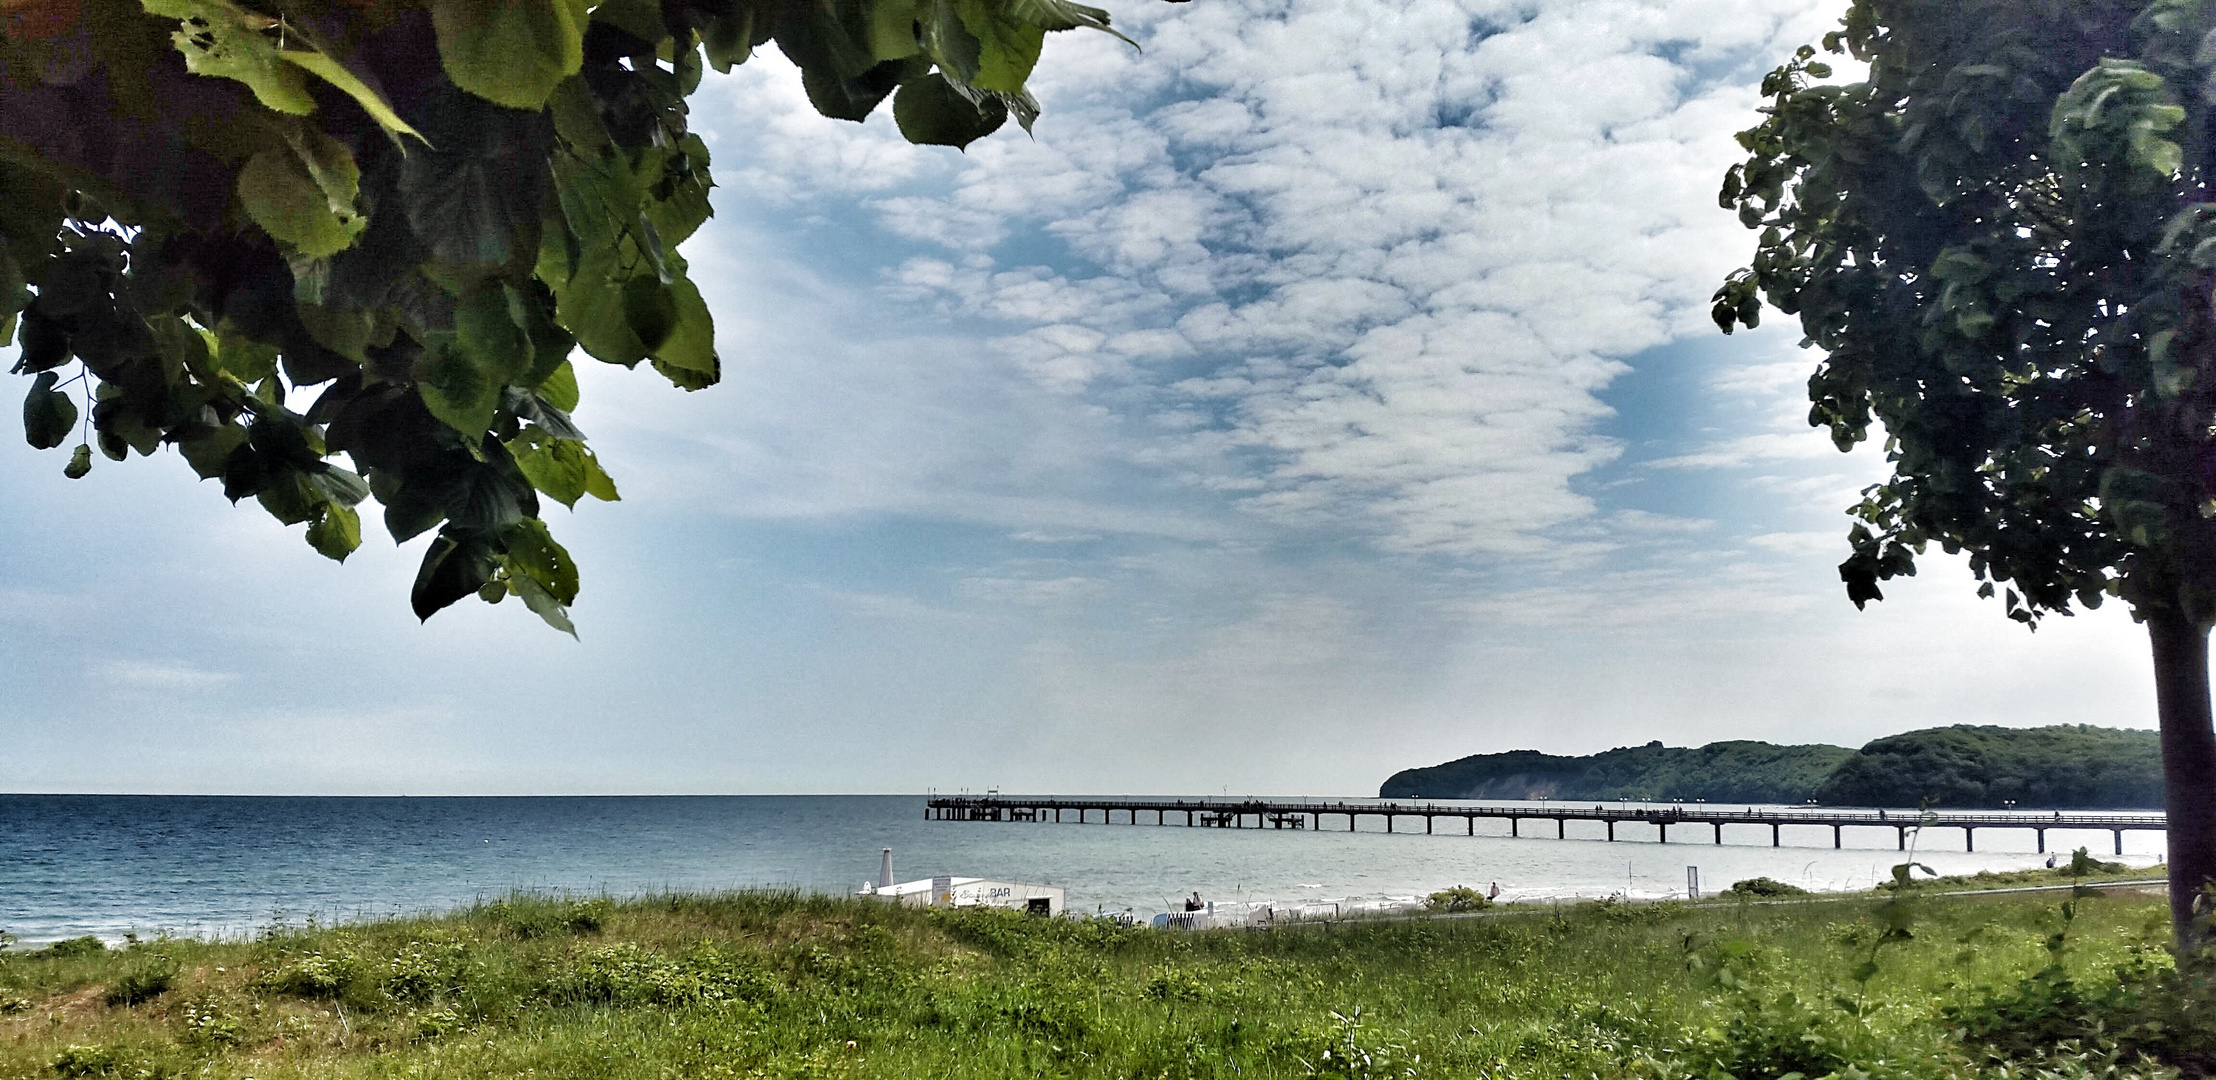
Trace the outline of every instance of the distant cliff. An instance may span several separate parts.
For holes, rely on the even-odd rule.
[[[1479,755],[1396,773],[1381,786],[1380,796],[1479,799],[1704,799],[1717,802],[1799,803],[1813,798],[1826,805],[1916,806],[1928,797],[1939,807],[2003,807],[2010,801],[2028,808],[2160,808],[2162,790],[2158,738],[2154,732],[2071,725],[2026,729],[1960,725],[1879,738],[1858,750],[1819,744],[1784,746],[1756,741],[1725,741],[1694,748],[1672,748],[1657,742],[1575,758],[1525,750]]]

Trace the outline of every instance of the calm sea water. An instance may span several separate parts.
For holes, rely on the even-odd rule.
[[[1155,913],[1192,890],[1222,901],[1371,901],[1416,896],[1454,884],[1500,885],[1505,899],[1682,893],[1690,864],[1710,891],[1758,874],[1822,889],[1866,887],[1898,861],[1892,830],[1850,830],[1845,850],[1833,850],[1828,828],[1787,828],[1784,848],[1768,847],[1767,830],[1749,829],[1726,845],[1680,842],[1707,830],[1682,827],[1672,844],[1655,844],[1652,829],[1619,825],[1617,843],[1588,839],[1509,839],[1505,823],[1478,823],[1479,834],[1402,832],[1285,831],[926,821],[922,796],[341,798],[0,795],[0,927],[27,942],[87,934],[237,935],[274,922],[329,921],[443,909],[521,889],[627,896],[656,891],[773,887],[832,892],[851,890],[877,873],[880,848],[892,847],[899,881],[943,873],[1063,885],[1072,909]],[[2038,865],[2029,831],[1980,830],[1977,854],[1964,853],[1960,830],[1934,830],[1920,842],[1920,859],[1945,873]],[[2108,832],[2050,834],[2055,849],[2087,844],[2105,857],[2112,842]],[[2127,862],[2150,864],[2160,850],[2160,834],[2128,834]]]

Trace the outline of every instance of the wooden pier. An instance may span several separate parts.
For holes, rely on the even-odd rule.
[[[934,796],[927,801],[927,820],[1090,823],[1094,812],[1102,814],[1099,823],[1114,823],[1119,814],[1131,825],[1312,830],[1324,828],[1324,818],[1344,818],[1351,833],[1360,817],[1382,818],[1386,832],[1394,832],[1396,820],[1422,818],[1428,835],[1439,819],[1464,820],[1467,835],[1474,835],[1478,818],[1508,820],[1511,836],[1519,836],[1524,821],[1553,821],[1559,839],[1567,839],[1567,824],[1578,821],[1602,822],[1607,840],[1614,841],[1618,823],[1655,825],[1660,842],[1668,843],[1671,826],[1710,825],[1714,844],[1724,843],[1724,826],[1768,826],[1772,846],[1781,846],[1782,826],[1830,826],[1835,848],[1842,847],[1846,827],[1893,828],[1904,851],[1909,830],[1919,828],[1962,828],[1967,850],[1973,850],[1976,828],[2026,829],[2035,832],[2039,851],[2044,853],[2049,830],[2099,830],[2113,832],[2115,853],[2121,855],[2126,830],[2163,831],[2167,820],[2162,812],[1974,811],[1929,811],[1847,808],[1711,808],[1704,805],[1509,805],[1384,801],[1303,801],[985,796]]]

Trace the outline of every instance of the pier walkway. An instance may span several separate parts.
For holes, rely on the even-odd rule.
[[[1569,822],[1590,821],[1605,824],[1606,840],[1615,841],[1617,823],[1655,825],[1660,842],[1667,843],[1671,826],[1711,825],[1714,844],[1724,843],[1724,826],[1768,826],[1773,846],[1781,846],[1781,828],[1787,825],[1830,826],[1835,848],[1843,846],[1844,827],[1894,828],[1903,851],[1908,831],[1919,827],[1962,828],[1967,850],[1974,850],[1974,832],[1981,828],[2027,829],[2036,832],[2039,852],[2045,852],[2048,830],[2102,830],[2114,833],[2115,853],[2120,855],[2126,830],[2163,831],[2167,820],[2162,812],[1978,811],[1928,811],[1849,808],[1711,808],[1704,805],[1620,805],[1494,804],[1388,801],[1278,801],[1247,799],[1164,799],[986,795],[931,797],[927,803],[927,820],[997,822],[1090,822],[1092,812],[1101,813],[1100,822],[1138,825],[1305,830],[1324,828],[1324,818],[1345,818],[1348,831],[1354,831],[1359,817],[1383,818],[1386,833],[1395,831],[1395,821],[1422,818],[1425,833],[1432,833],[1438,820],[1463,820],[1470,836],[1479,818],[1508,820],[1511,836],[1519,836],[1524,821],[1553,821],[1559,839],[1566,839]]]

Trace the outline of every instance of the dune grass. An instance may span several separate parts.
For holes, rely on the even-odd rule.
[[[2164,1071],[2146,1052],[2197,1068],[2190,1046],[2209,1035],[2210,997],[2170,968],[2164,903],[2153,895],[1932,897],[1709,905],[1592,903],[1544,909],[1500,908],[1476,917],[1250,932],[1186,934],[990,911],[927,911],[809,895],[743,893],[614,901],[520,896],[446,915],[328,927],[273,927],[250,942],[161,941],[0,953],[0,1077],[915,1077],[1295,1077],[1676,1078],[2152,1076]]]

